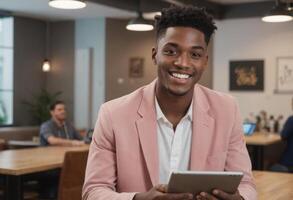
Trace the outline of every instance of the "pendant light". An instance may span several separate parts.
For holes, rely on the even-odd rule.
[[[45,59],[43,63],[42,68],[43,72],[49,72],[51,68],[50,63],[48,59]]]
[[[286,7],[281,5],[279,1],[280,0],[276,0],[276,3],[274,7],[270,10],[269,14],[263,17],[262,20],[262,21],[267,22],[285,22],[292,21],[293,19],[292,13],[291,15],[290,12]]]
[[[47,22],[46,25],[46,38],[45,45],[46,57],[43,62],[42,68],[43,72],[48,72],[52,69],[51,68],[50,62],[48,58],[49,54],[48,56],[49,52],[49,44],[50,46],[49,41],[50,43],[49,38],[49,22]]]
[[[127,30],[134,31],[148,31],[153,30],[154,27],[150,21],[143,18],[141,10],[141,1],[139,0],[138,3],[138,17],[134,19],[130,20],[126,27]]]
[[[50,6],[55,8],[62,9],[80,9],[86,7],[86,4],[84,0],[50,0],[49,3]]]

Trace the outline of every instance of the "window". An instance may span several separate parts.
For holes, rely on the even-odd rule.
[[[9,125],[13,123],[13,17],[7,17],[1,18],[0,16],[0,125]]]

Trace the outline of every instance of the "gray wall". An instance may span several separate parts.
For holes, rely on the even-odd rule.
[[[45,26],[46,26],[45,22],[38,20],[20,17],[15,17],[14,20],[14,113],[14,125],[27,125],[32,123],[32,119],[27,109],[22,102],[25,100],[30,101],[32,98],[32,94],[36,94],[39,93],[40,89],[45,87],[45,75],[41,69],[42,63],[45,56]]]
[[[201,84],[209,88],[213,88],[213,49],[214,41],[212,37],[208,45],[208,65],[199,82]]]
[[[129,31],[125,29],[125,27],[128,21],[126,20],[111,19],[107,19],[106,22],[106,100],[108,100],[122,96],[131,92],[137,88],[150,82],[156,77],[156,69],[152,62],[151,55],[151,50],[154,45],[155,37],[154,31],[148,32],[139,32]],[[144,58],[144,78],[129,78],[128,74],[129,70],[129,59],[133,57],[140,57]],[[122,80],[123,83],[118,84],[118,79]]]
[[[66,104],[68,112],[68,116],[69,120],[73,120],[73,95],[74,85],[73,87],[74,79],[74,47],[75,49],[74,36],[75,33],[74,28],[74,21],[63,21],[61,22],[57,22],[51,23],[50,27],[51,51],[50,50],[51,58],[50,56],[51,62],[51,71],[47,74],[47,78],[46,85],[49,92],[54,93],[60,91],[63,93],[60,97]]]

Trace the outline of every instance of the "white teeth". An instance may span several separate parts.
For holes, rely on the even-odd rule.
[[[173,73],[172,72],[172,76],[176,78],[183,79],[185,79],[189,78],[189,75],[185,74]]]

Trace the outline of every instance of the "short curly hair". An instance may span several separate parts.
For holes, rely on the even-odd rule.
[[[57,100],[53,102],[49,105],[49,110],[52,111],[56,108],[56,106],[60,104],[65,105],[65,103],[64,102],[60,100]]]
[[[165,33],[167,28],[172,27],[189,27],[197,29],[202,32],[205,36],[205,40],[206,44],[208,44],[211,36],[217,28],[214,21],[212,16],[208,14],[204,8],[200,8],[192,6],[175,6],[173,5],[168,8],[166,8],[162,9],[161,17],[160,15],[156,15],[155,18],[155,24],[157,39],[161,37]]]

